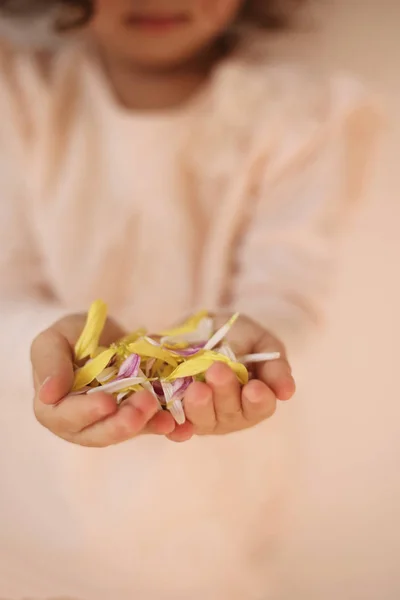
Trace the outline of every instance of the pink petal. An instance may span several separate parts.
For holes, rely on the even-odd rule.
[[[138,375],[141,361],[140,357],[136,354],[132,354],[124,361],[120,368],[117,376],[117,380],[128,378],[137,377]]]
[[[185,393],[193,381],[193,377],[185,377],[187,378],[178,379],[173,382],[172,381],[172,386],[173,400],[181,400],[184,396]]]
[[[154,381],[152,384],[155,392],[158,396],[163,397],[164,394],[162,385],[161,384],[159,381]]]
[[[195,344],[194,344],[187,348],[183,349],[179,349],[173,350],[169,348],[168,348],[173,354],[184,357],[190,357],[196,354],[201,350],[203,349],[206,343],[207,342],[203,342]]]
[[[184,424],[186,420],[182,402],[185,392],[193,381],[192,377],[179,379],[171,383],[167,382],[161,382],[162,387],[167,407],[177,423],[180,425]]]

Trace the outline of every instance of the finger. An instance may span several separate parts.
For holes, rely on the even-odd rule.
[[[249,423],[258,423],[272,416],[276,409],[276,397],[272,390],[267,385],[262,382],[257,380],[252,380],[242,389],[242,406],[244,416]]]
[[[202,433],[212,433],[215,429],[217,423],[215,414],[212,389],[207,384],[199,382],[195,382],[188,388],[184,402],[186,418],[194,425],[195,430],[201,430]]]
[[[150,421],[158,411],[158,404],[153,395],[148,392],[139,392],[126,400],[114,415],[85,429],[71,439],[72,442],[85,446],[92,447],[105,447],[126,441],[144,432],[146,427]]]
[[[266,332],[255,347],[255,353],[262,353],[279,352],[281,356],[278,360],[271,361],[258,364],[256,370],[256,375],[258,379],[264,382],[267,386],[271,388],[274,393],[279,400],[288,400],[295,394],[295,383],[285,349],[274,337]]]
[[[157,435],[168,435],[174,432],[176,427],[176,424],[174,419],[170,413],[166,411],[159,411],[149,422],[146,431],[147,433]]]
[[[256,372],[258,378],[271,388],[276,396],[280,400],[289,400],[294,395],[296,387],[294,379],[291,373],[291,368],[285,358],[284,358],[271,362],[262,364],[258,366]]]
[[[55,404],[68,394],[72,388],[74,375],[73,372],[73,360],[71,347],[65,337],[55,329],[49,329],[38,336],[34,341],[31,348],[31,359],[33,372],[39,398],[42,403],[47,404]]]
[[[235,374],[226,364],[220,363],[215,363],[208,371],[206,375],[206,380],[213,393],[214,405],[217,422],[227,424],[234,422],[237,418],[241,416],[242,409],[241,405],[240,384]]]
[[[38,399],[35,400],[35,413],[36,417],[41,424],[48,429],[62,436],[65,435],[75,434],[103,419],[116,413],[118,409],[116,402],[112,396],[100,392],[92,395],[69,396],[53,407],[46,405]]]
[[[193,424],[187,421],[182,425],[176,426],[175,431],[171,434],[166,437],[171,441],[177,443],[183,443],[189,441],[193,437],[194,433],[194,428]]]

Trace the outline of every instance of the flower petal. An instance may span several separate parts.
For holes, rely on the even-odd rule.
[[[175,400],[170,404],[168,409],[171,414],[178,425],[183,425],[186,421],[186,416],[184,410],[183,405],[181,400]]]
[[[204,316],[197,324],[195,328],[182,327],[181,329],[176,329],[173,335],[165,336],[161,339],[161,344],[180,344],[184,343],[191,345],[204,342],[204,340],[208,340],[212,336],[214,327],[213,319],[208,316]],[[204,314],[208,313],[201,313]]]
[[[141,360],[140,356],[134,353],[133,353],[123,362],[118,372],[117,379],[122,379],[130,377],[137,377],[139,371]]]
[[[144,329],[139,329],[125,336],[117,342],[117,345],[128,345],[136,341],[140,338],[146,335],[147,331]]]
[[[109,367],[105,369],[97,376],[97,380],[100,384],[104,384],[108,382],[112,379],[116,377],[118,373],[118,370],[114,367]]]
[[[95,358],[89,361],[81,368],[76,371],[72,392],[78,391],[87,386],[95,380],[104,370],[108,365],[115,354],[115,349],[108,349]]]
[[[240,362],[245,364],[254,363],[258,363],[271,361],[278,360],[282,357],[280,352],[272,352],[270,353],[263,353],[251,354],[245,355],[240,358]]]
[[[158,396],[154,389],[153,385],[148,381],[148,379],[144,373],[140,368],[137,376],[142,377],[143,381],[142,381],[141,385],[145,391],[147,391],[153,395],[157,400],[159,408],[159,410],[163,410]]]
[[[226,356],[230,361],[237,362],[238,360],[236,356],[231,348],[228,344],[225,344],[218,349],[218,353],[224,355],[222,356]],[[239,362],[243,362],[241,359]]]
[[[192,382],[193,378],[182,378],[184,379],[177,380],[172,383],[164,381],[161,381],[163,391],[167,407],[177,423],[181,425],[187,421],[183,407],[182,400],[186,391]]]
[[[136,385],[143,384],[143,378],[139,377],[132,377],[128,378],[114,381],[96,388],[92,388],[88,393],[88,395],[98,392],[104,392],[108,394],[114,394],[128,389]]]
[[[207,371],[212,365],[214,361],[212,359],[201,356],[186,361],[180,365],[173,371],[169,377],[167,377],[167,381],[171,382],[177,379],[185,377],[194,376],[201,374]]]
[[[182,348],[170,346],[167,346],[168,350],[169,350],[175,355],[185,358],[193,356],[199,353],[204,348],[205,344],[205,342],[201,342],[203,343],[199,343],[188,346],[186,348]]]
[[[156,361],[157,360],[153,358],[146,361],[145,369],[145,373],[146,377],[150,377],[151,371]]]
[[[196,314],[192,316],[186,321],[181,325],[175,328],[161,332],[159,337],[178,337],[184,334],[190,333],[196,330],[203,319],[207,318],[209,316],[207,311],[201,311]]]
[[[215,333],[209,340],[204,347],[205,350],[211,350],[215,348],[226,336],[229,332],[232,327],[239,317],[239,313],[236,313],[230,318],[228,322]]]
[[[232,361],[227,357],[217,352],[208,351],[197,357],[192,358],[186,361],[177,367],[170,376],[165,379],[170,382],[185,377],[194,377],[198,375],[206,373],[211,366],[217,362],[222,362],[228,365],[235,373],[240,383],[244,385],[248,382],[249,376],[248,372],[245,366],[238,362]]]
[[[107,319],[107,305],[99,299],[93,303],[88,312],[87,321],[80,337],[75,346],[75,358],[79,361],[95,354],[99,341]]]
[[[116,399],[118,407],[129,395],[129,392],[127,391],[123,391],[118,394]]]
[[[170,352],[159,346],[151,343],[144,338],[143,338],[129,345],[130,352],[137,354],[141,357],[154,358],[159,359],[175,368],[178,363],[176,359]]]

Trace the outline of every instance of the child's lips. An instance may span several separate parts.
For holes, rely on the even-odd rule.
[[[151,32],[166,32],[186,24],[189,22],[189,18],[185,15],[181,14],[144,14],[132,13],[126,17],[125,22],[128,26],[133,27]]]

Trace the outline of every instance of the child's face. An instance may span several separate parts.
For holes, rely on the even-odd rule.
[[[204,49],[226,29],[235,18],[244,0],[95,0],[96,14],[90,26],[91,34],[104,50],[123,60],[127,60],[138,66],[163,69],[181,65]]]

